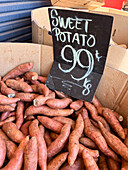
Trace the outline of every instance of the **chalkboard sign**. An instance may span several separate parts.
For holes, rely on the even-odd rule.
[[[54,60],[50,73],[46,82],[46,84],[50,89],[61,91],[68,95],[78,99],[86,100],[87,101],[91,101],[93,97],[104,70],[105,63],[108,50],[111,32],[113,17],[109,16],[91,13],[72,10],[67,10],[55,9],[49,8],[49,14],[52,33],[53,40]]]

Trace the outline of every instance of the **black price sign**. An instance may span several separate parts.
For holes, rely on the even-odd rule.
[[[113,17],[104,15],[90,13],[86,12],[82,12],[73,10],[65,10],[55,9],[49,8],[49,14],[52,33],[53,38],[54,60],[50,73],[46,82],[47,86],[51,89],[61,91],[68,95],[78,99],[86,100],[87,101],[91,101],[93,97],[104,70],[105,63],[108,50],[111,32]]]

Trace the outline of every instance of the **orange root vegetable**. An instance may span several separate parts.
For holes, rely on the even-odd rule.
[[[112,169],[113,170],[120,170],[120,166],[119,162],[118,162],[114,160],[109,157],[107,159],[108,166],[110,170]]]
[[[116,117],[112,114],[111,115],[111,110],[106,108],[103,110],[103,115],[108,122],[112,128],[121,139],[125,139],[125,134],[123,129]]]
[[[2,121],[6,119],[7,118],[8,118],[10,112],[3,112],[0,117],[0,121]]]
[[[26,72],[31,70],[33,67],[33,63],[27,63],[19,65],[6,74],[3,78],[3,81],[6,81],[7,79],[14,78],[20,75],[21,75]]]
[[[53,91],[51,94],[50,92],[48,96],[40,95],[36,97],[33,101],[33,105],[36,106],[40,106],[45,104],[48,99],[52,99],[55,98],[55,94]]]
[[[70,124],[72,127],[73,130],[75,127],[75,121],[69,118],[64,117],[60,116],[56,117],[53,117],[53,120],[55,120],[63,124]]]
[[[90,118],[91,123],[97,128],[99,129],[99,126],[97,122],[91,119]]]
[[[57,138],[59,135],[53,132],[51,132],[50,135],[51,139],[53,140],[57,139]]]
[[[55,108],[59,109],[62,109],[67,107],[72,101],[72,99],[68,98],[64,98],[62,99],[50,99],[46,101],[46,103],[50,108],[57,109]]]
[[[30,85],[29,85],[25,82],[18,81],[13,79],[8,79],[6,82],[7,86],[12,88],[13,89],[20,91],[22,91],[28,93],[33,91]]]
[[[23,133],[19,130],[18,130],[16,125],[14,123],[10,122],[6,123],[2,126],[2,129],[7,135],[11,140],[17,143],[20,143],[24,137]]]
[[[7,96],[1,95],[0,96],[0,104],[12,104],[17,102],[21,99],[17,98],[8,98]]]
[[[51,138],[48,130],[46,130],[44,134],[44,137],[47,147],[50,146],[51,142],[52,144],[52,139]]]
[[[99,158],[99,162],[98,163],[100,170],[109,170],[108,167],[107,161],[107,157],[103,154],[101,154]]]
[[[28,116],[33,115],[40,114],[48,116],[68,116],[72,114],[74,110],[72,109],[53,109],[46,106],[40,106],[36,107],[34,106],[30,106],[30,107],[26,109],[24,117],[25,118]]]
[[[6,144],[3,138],[1,136],[0,139],[0,168],[3,166],[6,155]]]
[[[12,122],[15,120],[15,116],[11,116],[13,117],[10,117],[6,119],[5,120],[0,122],[0,127],[4,125],[5,123]]]
[[[32,80],[30,81],[32,85],[36,85],[41,83],[40,82],[36,80]]]
[[[16,115],[16,125],[19,130],[24,120],[23,116],[24,110],[24,103],[22,102],[18,102],[17,106]]]
[[[23,162],[23,155],[24,149],[29,140],[29,139],[28,135],[27,137],[23,139],[21,143],[19,145],[13,156],[6,166],[0,170],[20,170],[22,166]]]
[[[40,84],[32,85],[31,86],[33,90],[33,92],[37,92],[44,95],[44,96],[48,96],[49,94],[49,89],[46,85],[42,84],[38,83]]]
[[[67,124],[65,124],[61,130],[61,132],[57,139],[53,141],[49,147],[48,148],[48,158],[50,158],[54,156],[60,152],[65,145],[66,143],[70,133],[71,125]]]
[[[40,82],[45,84],[47,79],[47,77],[42,76],[38,76],[38,79]]]
[[[126,135],[127,137],[128,131],[128,129],[126,128],[124,128],[125,137]]]
[[[15,110],[15,108],[9,105],[5,105],[7,104],[4,105],[0,105],[0,112],[3,112],[10,111],[8,112],[13,111]]]
[[[38,78],[38,74],[35,72],[33,72],[29,71],[31,72],[26,72],[24,75],[25,80],[31,81],[32,80],[37,80]]]
[[[93,120],[95,120],[97,123],[98,121],[102,122],[102,123],[106,129],[107,128],[110,132],[110,128],[109,125],[103,117],[99,116],[98,117],[98,113],[95,107],[95,106],[88,102],[84,101],[84,104],[87,109],[88,109]]]
[[[13,156],[17,148],[17,145],[13,142],[11,140],[7,140],[6,142],[7,154],[8,159],[10,160]]]
[[[24,82],[24,78],[16,77],[15,80],[19,81]],[[22,74],[22,76],[23,76],[23,75]]]
[[[66,163],[59,169],[62,170],[85,170],[85,168],[84,164],[83,159],[82,159],[78,157],[77,159],[71,167],[68,163]]]
[[[55,90],[56,93],[58,97],[62,99],[63,98],[68,98],[70,96],[68,96],[62,92]]]
[[[28,121],[26,122],[22,125],[20,129],[22,133],[26,136],[29,135],[29,126],[31,123],[31,121]]]
[[[36,137],[32,137],[27,144],[24,151],[24,170],[28,170],[32,169],[33,170],[37,170],[37,160],[38,156],[37,153],[38,155],[37,146],[37,141]]]
[[[45,116],[37,116],[38,120],[40,121],[42,125],[49,129],[53,131],[53,132],[60,133],[63,126],[61,123],[50,118]]]
[[[15,116],[16,114],[16,112],[14,111],[12,112],[10,112],[8,117]]]
[[[5,141],[10,140],[7,136],[3,131],[4,130],[0,129],[0,137],[5,140]]]
[[[89,151],[88,152],[91,156],[95,158],[99,157],[99,151],[97,150],[93,150],[86,147],[81,144],[79,144],[79,149],[78,156],[81,157],[82,157],[82,154],[83,150]]]
[[[16,93],[15,97],[19,98],[21,101],[28,102],[32,102],[38,95],[39,94],[31,93]]]
[[[28,121],[34,120],[36,118],[33,116],[29,116],[25,118],[25,122]]]
[[[89,151],[84,150],[82,154],[82,155],[84,162],[84,163],[86,170],[99,170],[99,169],[94,159],[88,152]]]
[[[61,166],[66,160],[67,158],[68,152],[64,152],[66,153],[62,153],[57,156],[51,160],[48,164],[47,170],[58,170]]]
[[[128,170],[128,161],[127,161],[123,159],[122,160],[122,164],[121,168],[123,168],[121,170],[124,168],[124,170]],[[124,143],[127,147],[128,149],[128,134],[127,134],[125,139],[124,142]],[[128,119],[127,122],[128,124]]]
[[[107,129],[105,129],[101,122],[98,122],[99,126],[104,137],[109,146],[117,153],[123,158],[128,161],[128,149],[124,143],[118,138],[114,135],[110,133]]]
[[[39,128],[42,135],[44,138],[45,130],[45,129],[43,125],[39,125]]]
[[[8,104],[11,106],[15,108],[17,105],[16,103],[11,103],[13,104]]]
[[[81,137],[83,138],[79,138],[81,139],[79,140],[81,144],[82,144],[87,147],[93,149],[97,149],[97,147],[95,143],[90,139],[85,137]]]
[[[83,105],[83,101],[81,100],[77,100],[75,101],[70,104],[70,108],[76,111],[80,109],[80,107],[81,109]]]
[[[97,109],[98,113],[101,115],[102,115],[103,107],[95,96],[94,95],[92,102]]]
[[[2,94],[7,96],[7,97],[11,98],[15,97],[15,93],[17,92],[12,89],[7,87],[5,83],[2,81],[0,82],[1,86],[1,92]]]
[[[81,112],[82,116],[84,120],[84,131],[85,135],[91,139],[96,144],[100,151],[104,153],[105,155],[109,156],[115,160],[120,161],[119,157],[116,154],[116,153],[111,150],[108,146],[106,142],[99,129],[92,125],[88,116],[88,113],[86,109],[84,108],[83,107],[83,112]]]
[[[42,170],[46,170],[47,168],[47,149],[45,141],[42,134],[41,133],[41,132],[38,126],[38,120],[36,119],[34,120],[33,120],[29,127],[29,132],[31,137],[36,137],[37,141],[38,149],[38,163],[40,167]]]
[[[79,114],[77,119],[76,122],[75,128],[71,133],[69,137],[69,141],[68,150],[69,151],[68,160],[69,165],[72,166],[74,163],[77,157],[79,150],[79,139],[81,136],[83,132],[84,128],[84,122],[82,117],[81,114]]]

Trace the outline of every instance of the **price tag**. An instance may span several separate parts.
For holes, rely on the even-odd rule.
[[[107,55],[109,44],[111,32],[113,17],[109,16],[91,13],[72,10],[67,10],[55,9],[49,8],[49,15],[52,33],[53,40],[54,60],[50,73],[46,82],[46,84],[50,89],[61,91],[68,95],[73,97],[79,99],[85,100],[90,102],[93,97],[104,70],[105,63]]]

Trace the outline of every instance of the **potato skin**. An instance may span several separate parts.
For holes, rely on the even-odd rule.
[[[17,148],[17,145],[13,142],[11,140],[7,140],[6,142],[7,152],[7,156],[9,160],[12,158]]]
[[[0,169],[2,167],[6,156],[6,144],[3,138],[1,136],[0,139]]]

